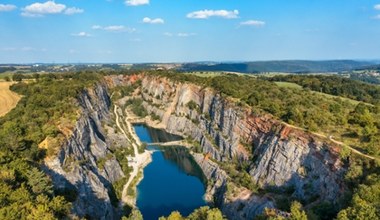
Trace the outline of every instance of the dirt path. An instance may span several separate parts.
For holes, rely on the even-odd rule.
[[[128,190],[128,188],[133,180],[135,179],[141,169],[147,164],[151,161],[151,153],[148,151],[143,152],[145,153],[139,154],[138,149],[138,143],[141,143],[139,139],[136,134],[132,131],[132,127],[128,120],[126,120],[126,126],[127,124],[129,134],[131,134],[134,140],[129,139],[127,134],[123,128],[120,124],[118,111],[117,110],[118,108],[115,104],[114,111],[116,118],[116,124],[117,126],[122,132],[128,141],[132,144],[134,151],[134,155],[133,160],[129,163],[132,168],[132,173],[131,171],[130,176],[126,184],[124,185],[122,193],[122,203],[130,203],[130,199],[129,199],[127,194]]]
[[[12,82],[0,82],[0,117],[4,116],[6,114],[16,106],[18,102],[21,98],[19,95],[9,90],[9,87],[14,83]]]
[[[347,145],[342,142],[338,141],[334,139],[330,136],[329,137],[323,134],[318,133],[314,132],[307,131],[306,129],[302,128],[293,125],[287,124],[289,123],[282,122],[283,124],[287,126],[295,129],[309,132],[316,136],[327,139],[338,145],[347,147],[348,148],[354,153],[360,155],[369,159],[375,160],[378,159],[378,158],[365,154]]]

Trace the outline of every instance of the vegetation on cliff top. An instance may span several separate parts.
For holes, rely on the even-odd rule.
[[[61,218],[69,214],[70,210],[70,201],[75,201],[75,193],[59,192],[54,192],[50,178],[40,170],[40,163],[45,156],[54,154],[64,139],[65,128],[71,129],[78,117],[77,96],[87,87],[92,85],[99,80],[99,75],[92,73],[77,73],[79,74],[42,75],[37,81],[28,84],[22,83],[14,85],[12,89],[23,96],[17,107],[4,117],[0,118],[0,219],[20,219],[31,218],[40,219],[44,217],[48,219]],[[363,87],[360,94],[369,92],[363,95],[372,105],[362,103],[355,105],[345,99],[326,97],[311,92],[307,89],[280,87],[266,79],[258,79],[251,77],[231,75],[219,75],[214,77],[204,78],[191,75],[162,72],[156,72],[152,74],[168,77],[174,80],[195,83],[204,87],[212,87],[222,95],[234,98],[240,105],[251,106],[256,113],[270,113],[275,117],[289,123],[315,131],[323,131],[329,134],[338,134],[361,147],[366,151],[375,155],[379,153],[378,145],[380,141],[379,135],[380,123],[380,112],[376,94],[371,96],[369,90]],[[359,219],[366,216],[380,217],[380,207],[378,203],[380,196],[380,172],[377,164],[357,162],[361,160],[352,160],[345,179],[355,190],[347,197],[347,201],[342,203],[342,207],[347,207],[338,214],[338,219]],[[353,99],[362,100],[356,93],[345,92],[343,85],[340,95]],[[50,142],[55,144],[46,149],[39,148],[38,145],[47,138],[57,140]],[[198,210],[194,216],[204,216],[208,219],[209,210]],[[139,100],[131,100],[129,104],[136,107],[136,112],[141,112],[138,108]],[[191,215],[185,218],[175,212],[171,218],[190,219]],[[316,215],[321,216],[328,211],[322,207]],[[302,81],[291,81],[306,87],[310,84]],[[328,84],[330,79],[317,79],[322,81],[321,85]],[[218,211],[214,210],[212,216],[219,216]],[[308,88],[314,91],[321,88]],[[124,93],[131,93],[130,89]]]
[[[337,76],[317,75],[280,75],[268,78],[271,81],[291,82],[299,85],[306,89],[333,95],[338,96],[349,98],[354,100],[361,101],[373,104],[380,104],[380,88],[379,86],[366,83]]]
[[[83,89],[95,83],[99,78],[98,74],[90,73],[77,73],[79,74],[45,75],[35,82],[14,84],[11,89],[23,96],[16,108],[0,119],[0,219],[49,219],[62,218],[69,214],[71,206],[69,202],[76,197],[69,194],[54,192],[50,178],[40,170],[40,163],[45,156],[55,152],[57,147],[61,145],[60,141],[64,140],[64,135],[60,129],[71,129],[78,117],[76,99]],[[56,146],[50,146],[46,149],[42,149],[37,146],[48,137],[57,140]]]
[[[223,96],[232,97],[239,105],[252,107],[253,111],[259,114],[271,113],[275,117],[288,123],[314,131],[340,137],[369,153],[375,155],[379,155],[379,148],[380,110],[379,106],[360,102],[353,102],[347,98],[360,100],[360,96],[337,94],[346,98],[327,96],[296,86],[279,86],[265,78],[261,79],[245,76],[239,76],[228,74],[215,76],[207,78],[202,78],[188,74],[179,74],[167,72],[152,73],[150,74],[166,77],[176,81],[195,83],[203,87],[212,87]],[[353,154],[347,162],[349,154],[345,153],[341,156],[350,166],[346,175],[346,182],[353,191],[347,189],[341,201],[337,201],[339,205],[328,203],[316,203],[307,210],[310,219],[334,219],[339,211],[338,219],[359,219],[365,215],[376,217],[380,217],[380,207],[377,203],[380,197],[377,192],[380,188],[378,176],[380,172],[379,165],[376,161],[371,161]],[[365,97],[373,97],[371,103],[377,104],[377,95],[368,93]],[[327,77],[326,82],[331,84],[331,79]],[[326,79],[322,77],[322,82]],[[343,79],[341,83],[346,83]],[[307,205],[308,201],[303,203]],[[353,84],[357,83],[349,81]]]
[[[321,90],[327,93],[339,95],[360,101],[367,100],[376,105],[370,105],[363,103],[356,104],[344,98],[334,97],[321,95],[306,89],[279,86],[269,80],[281,80],[276,78],[259,78],[248,76],[232,74],[223,74],[212,77],[200,77],[190,74],[180,74],[173,72],[150,72],[149,74],[167,77],[175,81],[195,83],[203,87],[211,87],[217,91],[222,95],[233,98],[240,105],[250,106],[254,112],[261,114],[269,113],[275,117],[287,123],[309,130],[309,131],[322,133],[335,139],[342,141],[369,154],[376,156],[380,153],[380,112],[380,94],[379,87],[367,84],[347,79],[337,79],[325,76],[316,78],[323,87]],[[359,87],[355,90],[348,88],[352,85]],[[314,76],[310,76],[310,81],[314,82]],[[309,78],[305,76],[305,85]],[[333,87],[333,82],[337,82],[337,86]],[[320,87],[312,88],[319,91]],[[295,78],[299,77],[303,79],[302,76],[294,76]],[[339,91],[334,94],[333,91]]]

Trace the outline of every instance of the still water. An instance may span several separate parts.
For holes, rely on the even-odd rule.
[[[193,159],[186,148],[178,146],[165,147],[149,146],[148,149],[153,151],[152,157],[153,161],[144,169],[144,178],[137,187],[137,205],[145,220],[155,220],[162,216],[167,216],[173,211],[178,210],[184,216],[190,214],[193,210],[206,204],[203,198],[205,191],[205,178],[200,168]],[[182,138],[158,129],[154,129],[142,124],[136,124],[134,127],[137,134],[142,142],[150,143],[165,142],[179,140]]]

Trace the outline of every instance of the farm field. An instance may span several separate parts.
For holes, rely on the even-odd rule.
[[[0,117],[4,116],[6,114],[16,106],[21,97],[17,94],[11,91],[10,91],[9,87],[14,83],[12,82],[0,82]]]

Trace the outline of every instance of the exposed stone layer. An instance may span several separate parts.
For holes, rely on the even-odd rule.
[[[313,135],[301,130],[284,124],[268,115],[254,113],[254,109],[242,106],[238,106],[237,101],[224,97],[210,89],[205,88],[189,83],[181,83],[158,77],[148,76],[113,76],[111,81],[115,85],[127,85],[133,83],[138,79],[143,80],[139,93],[135,93],[135,97],[139,97],[144,100],[143,104],[149,113],[153,113],[161,118],[161,127],[172,133],[190,137],[199,143],[204,154],[210,155],[212,159],[221,162],[230,162],[234,160],[244,161],[250,164],[249,173],[254,181],[262,187],[275,186],[282,188],[294,188],[293,196],[302,200],[308,201],[312,199],[328,200],[334,202],[338,199],[344,189],[342,178],[345,171],[336,151],[337,147]],[[266,206],[270,207],[274,206],[273,202],[265,196],[260,198],[250,194],[247,198],[247,193],[241,195],[242,199],[237,197],[233,201],[222,195],[226,180],[220,172],[220,168],[211,168],[218,165],[204,164],[198,157],[198,162],[207,176],[214,185],[207,191],[215,198],[207,198],[211,201],[221,201],[219,204],[227,215],[250,217],[255,215]],[[244,206],[240,214],[237,214],[235,203],[240,200],[252,206]]]
[[[311,198],[323,200],[336,201],[344,189],[342,178],[344,171],[334,146],[306,132],[286,125],[268,115],[254,113],[254,109],[238,105],[236,100],[224,97],[212,90],[189,83],[179,83],[163,78],[139,75],[106,77],[107,85],[101,84],[84,92],[79,99],[81,115],[75,127],[56,157],[46,160],[46,170],[50,173],[57,188],[69,188],[76,189],[78,196],[73,205],[75,213],[79,216],[87,216],[98,219],[109,219],[118,218],[118,212],[111,204],[110,190],[111,184],[125,176],[114,156],[107,159],[102,170],[98,165],[99,161],[111,153],[110,147],[111,141],[101,125],[103,121],[108,121],[110,102],[107,87],[128,86],[141,80],[141,85],[132,97],[144,99],[143,104],[147,111],[160,117],[162,126],[169,132],[193,139],[199,144],[202,154],[194,154],[195,159],[202,169],[209,182],[206,199],[219,206],[228,217],[234,219],[249,219],[261,213],[265,207],[275,207],[275,201],[268,195],[255,195],[246,188],[236,186],[224,170],[219,167],[218,163],[244,162],[249,164],[249,173],[253,181],[262,187],[294,188],[293,196],[308,202]],[[125,140],[120,136],[113,134],[114,138],[119,144]]]
[[[105,132],[102,127],[102,124],[109,119],[110,98],[105,84],[99,84],[93,88],[86,90],[81,94],[78,100],[81,112],[80,117],[75,126],[71,134],[59,151],[56,157],[45,159],[46,170],[53,180],[55,188],[62,190],[67,190],[76,191],[77,197],[73,204],[73,213],[80,217],[89,217],[93,219],[118,219],[117,209],[111,205],[112,183],[125,176],[120,166],[114,156],[108,158],[107,155],[111,153],[109,140]],[[99,160],[105,160],[103,167],[99,167]]]

